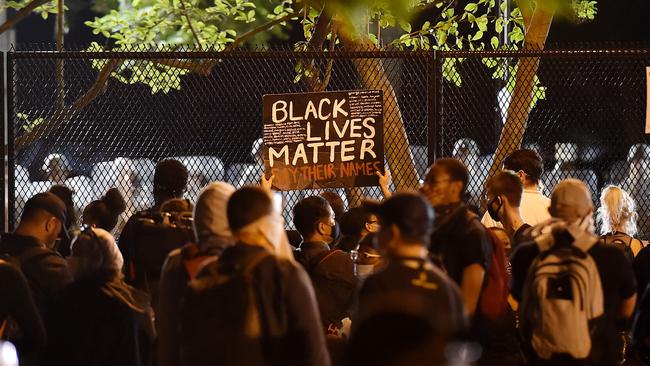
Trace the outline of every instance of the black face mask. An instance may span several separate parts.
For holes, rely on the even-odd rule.
[[[331,230],[329,236],[333,239],[327,244],[331,244],[336,242],[340,235],[340,228],[338,222],[335,221],[335,225],[330,227]]]
[[[498,213],[503,206],[503,202],[500,196],[496,196],[488,203],[487,208],[488,213],[493,220],[497,222],[500,222],[500,217],[499,219]],[[494,207],[495,205],[496,203],[496,208]]]
[[[335,225],[330,228],[332,228],[331,235],[333,239],[333,242],[337,240],[341,234],[340,231],[340,227],[338,221],[335,221]]]

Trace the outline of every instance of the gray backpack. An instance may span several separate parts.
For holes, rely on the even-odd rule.
[[[599,241],[597,237],[585,233],[572,243],[554,243],[553,234],[544,234],[535,239],[541,254],[533,261],[526,278],[521,309],[522,319],[521,329],[524,337],[539,358],[550,359],[555,354],[565,354],[577,359],[587,358],[591,351],[591,320],[604,314],[603,292],[599,273],[595,261],[588,252]]]

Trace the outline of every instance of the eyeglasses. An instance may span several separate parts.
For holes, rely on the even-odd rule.
[[[369,253],[364,251],[358,252],[360,251],[355,250],[351,250],[350,253],[352,261],[355,262],[361,259],[381,258],[382,256],[378,254]]]

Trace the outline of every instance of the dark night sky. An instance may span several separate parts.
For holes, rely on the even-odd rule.
[[[562,20],[556,21],[551,29],[548,42],[553,43],[575,42],[580,43],[587,42],[591,43],[608,42],[645,42],[650,41],[650,32],[648,28],[648,18],[650,14],[650,0],[599,0],[598,5],[598,15],[594,21],[578,25]],[[42,20],[39,15],[34,14],[20,24],[17,28],[16,43],[53,42],[54,16],[46,20]],[[69,19],[70,30],[66,37],[66,44],[76,46],[83,46],[94,40],[102,43],[103,37],[93,35],[83,22],[92,18],[97,15],[93,13],[88,5],[74,13],[75,17]],[[302,32],[294,32],[299,35]]]

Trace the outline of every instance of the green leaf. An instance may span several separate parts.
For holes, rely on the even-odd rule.
[[[499,46],[499,39],[495,36],[494,35],[491,39],[491,43],[492,49],[497,49]]]
[[[497,33],[502,33],[504,26],[503,28],[504,19],[500,17],[495,21],[495,29]]]
[[[472,38],[473,42],[474,41],[480,40],[483,36],[483,32],[479,30]]]
[[[372,41],[374,45],[378,46],[379,45],[379,41],[376,35],[371,33],[369,35],[370,40]]]
[[[430,27],[430,22],[428,21],[426,21],[423,25],[421,29],[424,30],[428,30]]]
[[[474,13],[478,8],[478,5],[475,3],[469,3],[465,6],[464,10],[468,12]]]
[[[447,39],[447,33],[443,31],[439,30],[436,32],[437,44],[441,46],[445,44]]]

